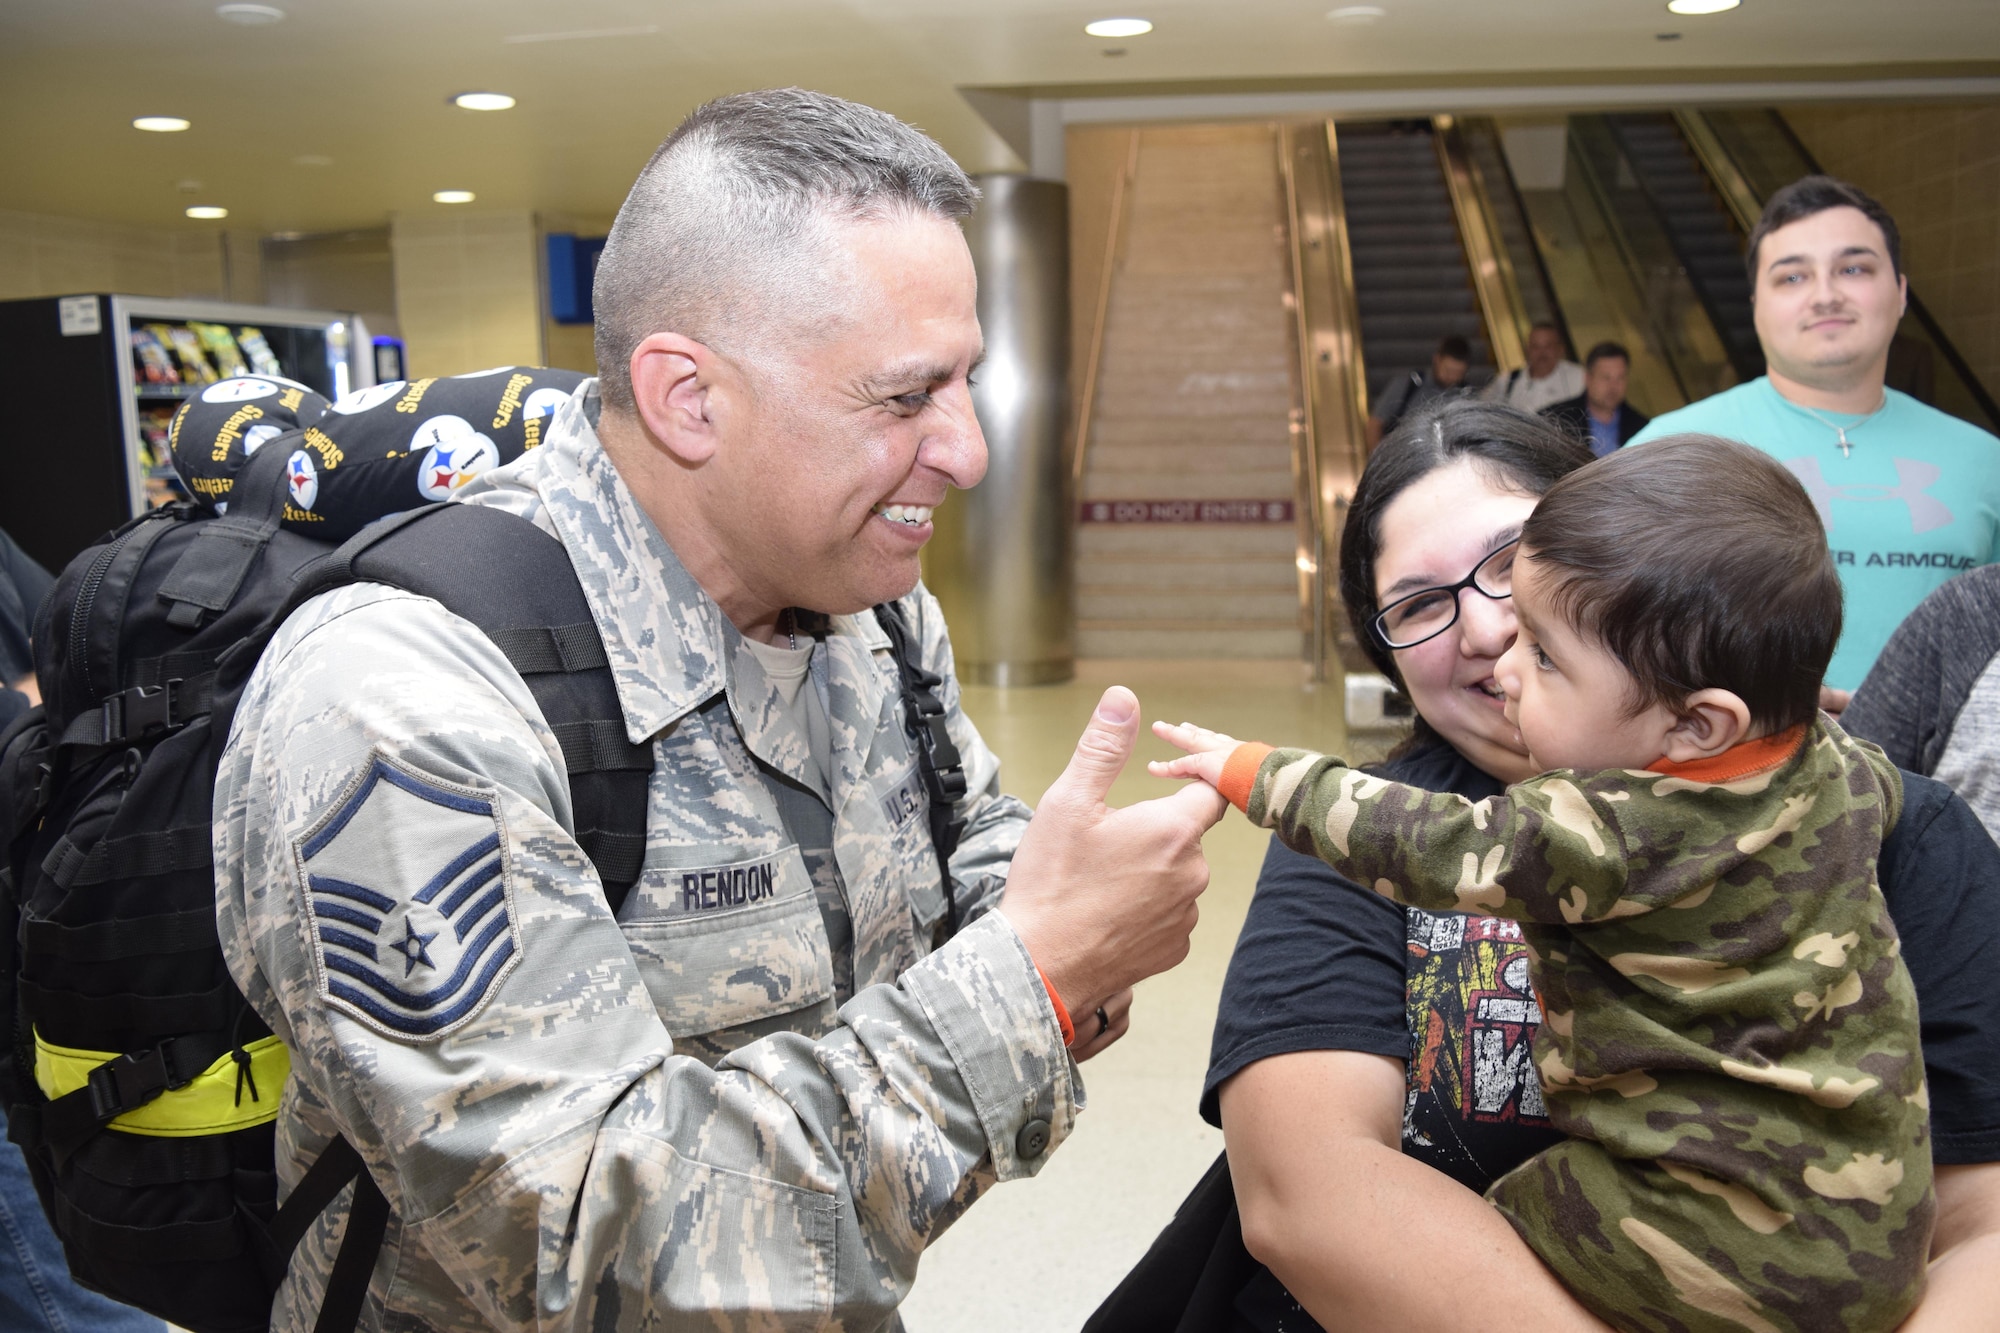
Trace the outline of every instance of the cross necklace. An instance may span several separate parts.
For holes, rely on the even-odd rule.
[[[1839,447],[1844,458],[1851,457],[1851,446],[1847,433],[1849,429],[1857,429],[1866,424],[1887,407],[1886,387],[1883,392],[1881,404],[1850,426],[1844,427],[1811,408],[1795,402],[1791,404],[1836,432]]]

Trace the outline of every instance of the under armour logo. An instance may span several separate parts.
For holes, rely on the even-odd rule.
[[[1837,500],[1857,502],[1901,501],[1909,513],[1913,533],[1924,533],[1953,523],[1954,514],[1944,503],[1927,493],[1930,487],[1937,483],[1943,473],[1939,467],[1928,462],[1899,458],[1892,459],[1899,483],[1895,486],[1876,484],[1832,485],[1823,477],[1818,460],[1807,457],[1787,460],[1785,465],[1797,477],[1815,505],[1829,534],[1835,526],[1830,504]]]

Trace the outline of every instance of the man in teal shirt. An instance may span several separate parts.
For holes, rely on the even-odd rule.
[[[1858,685],[1897,626],[1931,591],[1965,569],[2000,561],[2000,439],[1884,385],[1889,348],[1907,300],[1896,223],[1877,201],[1847,183],[1813,175],[1774,193],[1749,241],[1748,256],[1756,328],[1767,360],[1768,375],[1655,419],[1632,443],[1677,433],[1702,432],[1742,441],[1777,457],[1799,478],[1818,507],[1845,591],[1844,629],[1825,683],[1849,691]]]

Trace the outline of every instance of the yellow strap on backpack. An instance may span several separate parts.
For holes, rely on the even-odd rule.
[[[110,1121],[108,1127],[135,1134],[162,1137],[192,1137],[218,1134],[262,1124],[276,1118],[281,1091],[289,1074],[289,1051],[277,1036],[267,1036],[241,1048],[251,1058],[247,1075],[240,1077],[237,1063],[230,1052],[219,1057],[194,1080]],[[86,1087],[92,1070],[121,1056],[117,1054],[62,1047],[45,1041],[37,1031],[35,1073],[38,1086],[51,1100]]]

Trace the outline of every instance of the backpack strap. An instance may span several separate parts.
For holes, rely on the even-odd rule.
[[[890,639],[899,677],[906,729],[916,746],[918,767],[929,799],[928,819],[939,864],[947,911],[945,939],[956,933],[960,925],[950,862],[965,827],[957,806],[969,789],[960,753],[946,730],[946,710],[938,692],[944,680],[921,663],[920,651],[897,602],[876,605],[873,613]]]
[[[612,672],[587,599],[562,542],[516,515],[488,506],[445,504],[412,511],[371,525],[303,574],[298,588],[273,624],[310,597],[353,582],[380,583],[431,598],[479,628],[522,674],[562,749],[569,780],[577,841],[597,869],[614,916],[639,876],[644,854],[648,784],[654,758],[650,742],[629,742]]]
[[[205,617],[230,607],[254,564],[280,526],[289,494],[287,467],[297,435],[285,435],[269,441],[248,459],[231,486],[228,513],[204,523],[200,534],[164,580],[157,596],[170,605],[168,623],[183,630],[198,630]]]

